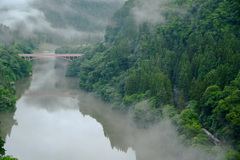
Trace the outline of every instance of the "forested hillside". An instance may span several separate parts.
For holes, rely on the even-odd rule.
[[[210,138],[203,132],[202,127],[206,129],[220,139],[222,145],[231,145],[235,151],[230,151],[225,159],[232,159],[236,160],[240,158],[240,81],[240,2],[237,0],[189,0],[157,1],[152,0],[148,2],[148,6],[143,0],[129,0],[124,5],[111,19],[112,23],[107,28],[105,36],[106,43],[100,43],[89,46],[78,46],[78,51],[85,54],[81,59],[69,64],[67,76],[78,76],[80,80],[79,84],[80,88],[90,91],[94,91],[104,99],[113,103],[113,108],[125,111],[132,111],[134,121],[141,126],[146,127],[162,119],[167,113],[176,125],[181,136],[181,140],[187,145],[191,145],[210,146]],[[73,52],[74,49],[67,48],[68,52]],[[60,48],[57,52],[61,52]]]

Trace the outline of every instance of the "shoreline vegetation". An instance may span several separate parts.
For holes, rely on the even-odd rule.
[[[32,54],[34,49],[35,51],[37,48],[37,44],[34,44],[29,41],[23,40],[17,40],[10,43],[0,44],[0,113],[10,113],[14,113],[16,109],[16,100],[22,96],[20,94],[16,94],[16,90],[14,88],[16,81],[20,80],[27,77],[30,77],[32,73],[32,63],[28,61],[26,61],[22,58],[17,55],[20,54]],[[4,144],[5,142],[1,139],[5,139],[7,137],[0,137],[0,159],[3,160],[16,160],[18,159],[11,157],[13,156],[6,156],[5,153]]]

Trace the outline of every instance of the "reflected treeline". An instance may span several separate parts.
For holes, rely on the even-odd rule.
[[[0,119],[1,123],[0,126],[0,137],[5,141],[7,136],[10,136],[12,128],[15,125],[17,125],[17,120],[14,119],[15,110],[14,112],[0,113]],[[14,86],[14,87],[16,91],[15,97],[16,96],[19,100],[24,93],[30,86],[31,81],[31,77],[26,77],[19,80],[18,80]]]
[[[66,60],[61,59],[57,58],[55,62],[54,67],[56,70],[58,68],[65,69],[66,64],[65,66],[66,63]]]
[[[29,89],[31,82],[32,78],[31,80],[31,77],[27,77],[23,78],[17,81],[15,86],[14,87],[16,91],[16,94],[15,94],[17,98],[18,99],[22,98],[21,97],[27,89]]]
[[[44,109],[50,112],[55,112],[63,109],[68,110],[76,109],[77,105],[77,100],[75,105],[70,105],[76,97],[76,91],[78,84],[78,80],[75,78],[66,78],[65,76],[67,61],[62,61],[61,64],[62,67],[58,68],[54,68],[55,64],[60,59],[54,58],[41,58],[43,59],[38,59],[34,61],[33,74],[30,88],[24,93],[23,100],[31,107],[35,107]],[[48,54],[53,54],[53,52],[49,52]]]
[[[98,121],[102,126],[104,131],[104,135],[108,138],[109,138],[112,148],[115,148],[122,151],[127,152],[128,150],[132,145],[132,135],[134,135],[135,129],[134,131],[135,126],[126,116],[116,111],[111,110],[109,105],[108,104],[96,99],[92,95],[86,94],[82,94],[79,98],[79,102],[80,112],[84,115],[88,115],[92,117]]]
[[[10,136],[12,128],[15,125],[17,125],[17,121],[14,118],[14,116],[15,112],[10,112],[12,113],[0,113],[0,122],[1,120],[0,129],[0,137],[5,141],[7,136]]]
[[[57,93],[56,95],[47,93],[46,94],[42,93],[32,93],[32,95],[25,95],[24,99],[23,99],[28,105],[28,107],[35,108],[41,108],[45,110],[50,113],[56,112],[60,110],[75,110],[77,107],[77,100],[73,100],[76,99],[68,95],[60,95],[60,97]],[[76,104],[74,104],[74,101],[76,101]],[[36,94],[38,95],[33,95]],[[39,95],[40,94],[42,95]]]

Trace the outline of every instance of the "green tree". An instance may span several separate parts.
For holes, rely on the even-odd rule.
[[[11,157],[13,156],[3,156],[5,157],[0,157],[0,160],[19,160],[16,158]]]
[[[0,136],[0,155],[5,155],[5,149],[3,148],[4,144],[4,142],[1,138]]]

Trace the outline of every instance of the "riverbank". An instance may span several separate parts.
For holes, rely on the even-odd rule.
[[[2,139],[5,140],[7,136],[11,133],[11,127],[1,127],[7,124],[11,125],[15,125],[16,121],[13,119],[14,113],[16,109],[16,103],[17,99],[21,96],[19,94],[15,95],[16,91],[14,87],[16,83],[15,82],[25,77],[29,77],[31,74],[32,68],[31,63],[26,61],[17,55],[20,53],[28,53],[28,54],[32,53],[32,49],[34,49],[30,47],[30,44],[24,41],[15,41],[10,44],[0,45],[0,123],[2,122],[0,129],[0,155],[3,156],[5,155],[5,149],[3,148],[4,142]],[[1,157],[0,159],[10,159],[15,160],[15,159],[8,156],[4,157]]]

